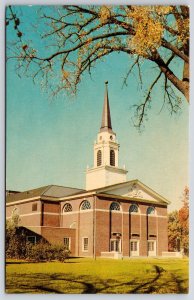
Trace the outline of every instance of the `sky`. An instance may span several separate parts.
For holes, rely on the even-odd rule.
[[[141,90],[136,72],[129,78],[127,87],[122,88],[123,78],[132,62],[130,56],[119,54],[113,54],[102,62],[98,63],[92,73],[92,80],[87,73],[82,79],[76,97],[70,98],[63,94],[59,95],[55,100],[50,99],[50,92],[42,91],[40,85],[34,85],[31,79],[25,77],[19,78],[14,71],[14,62],[10,60],[7,64],[6,97],[6,185],[7,189],[21,191],[31,189],[50,184],[54,184],[81,188],[85,188],[85,172],[88,164],[91,168],[93,164],[93,144],[100,128],[104,94],[104,82],[108,80],[109,97],[113,131],[117,134],[117,138],[120,144],[119,163],[121,167],[126,166],[129,180],[138,179],[166,198],[171,201],[170,210],[181,208],[181,198],[184,188],[189,183],[188,174],[188,103],[182,98],[181,112],[172,116],[166,107],[160,112],[163,101],[162,82],[154,89],[152,96],[153,102],[141,134],[133,125],[134,110],[131,106],[142,101],[145,94]],[[30,29],[26,26],[37,21],[35,7],[22,7],[24,24],[22,25],[26,33]],[[144,86],[148,85],[156,73],[156,69],[150,68],[150,64],[143,61],[143,76]],[[10,27],[7,36],[7,41],[12,38],[15,33]],[[36,33],[31,33],[34,40],[38,44]],[[181,66],[178,62],[176,68]]]

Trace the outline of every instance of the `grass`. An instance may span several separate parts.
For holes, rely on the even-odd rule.
[[[72,258],[63,263],[58,262],[40,263],[30,263],[19,261],[8,260],[6,264],[6,293],[45,293],[84,294],[109,293],[113,294],[118,293],[122,294],[149,293],[159,294],[172,293],[188,293],[188,259],[129,259],[119,260],[103,259],[99,258],[95,260],[87,258]]]

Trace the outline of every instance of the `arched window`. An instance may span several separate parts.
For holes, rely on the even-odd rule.
[[[136,204],[132,204],[129,209],[129,213],[138,213],[139,211],[138,206]]]
[[[114,150],[110,150],[110,164],[111,166],[115,166],[115,151]]]
[[[89,201],[85,200],[84,200],[81,205],[80,209],[83,210],[91,209],[91,206]]]
[[[120,211],[120,207],[119,203],[115,202],[112,202],[110,206],[110,210],[112,211],[113,210]]]
[[[100,166],[102,163],[102,154],[101,150],[98,150],[97,153],[97,166]]]
[[[64,212],[71,212],[72,210],[72,205],[70,203],[66,203],[64,206]]]
[[[148,207],[147,211],[147,215],[154,215],[155,213],[155,208],[153,207]]]

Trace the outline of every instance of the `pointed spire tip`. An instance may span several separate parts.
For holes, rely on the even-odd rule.
[[[105,88],[104,103],[103,108],[102,119],[100,131],[108,131],[112,130],[111,119],[109,104],[108,93],[108,81],[105,81]]]

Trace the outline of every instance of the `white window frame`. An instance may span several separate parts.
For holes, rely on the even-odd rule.
[[[66,246],[65,241],[65,239],[68,239],[69,240],[68,245],[69,243],[69,246],[67,250],[71,250],[71,237],[65,236],[64,239],[64,246]]]
[[[147,243],[147,250],[148,256],[156,256],[156,240],[148,240]],[[153,243],[154,247],[154,249],[153,250],[149,250],[149,243]]]
[[[137,257],[135,256],[139,256],[139,240],[137,239],[130,239],[130,256]],[[137,250],[133,251],[135,250],[131,250],[131,247],[132,243],[137,243]]]
[[[111,238],[110,241],[110,252],[119,252],[120,254],[121,250],[121,239]],[[116,250],[116,242],[118,242],[118,250]],[[112,251],[111,246],[112,243],[114,243],[113,249],[114,248]]]
[[[89,238],[87,237],[82,237],[82,252],[88,252],[89,246]],[[87,239],[87,249],[85,249],[85,244],[86,246],[85,242],[85,239]]]

